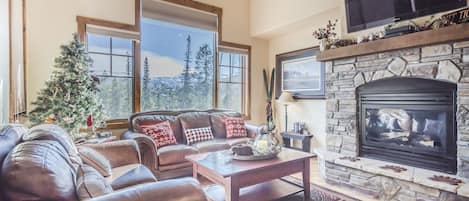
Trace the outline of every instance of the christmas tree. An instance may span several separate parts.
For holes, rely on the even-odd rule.
[[[61,45],[61,55],[55,59],[55,68],[58,68],[52,74],[50,79],[45,83],[46,87],[39,92],[37,100],[32,103],[35,107],[29,114],[29,118],[32,124],[51,123],[61,126],[72,134],[72,137],[77,134],[79,129],[84,128],[89,124],[91,119],[94,124],[88,126],[94,129],[104,126],[104,120],[105,116],[101,102],[97,95],[99,91],[97,86],[100,82],[97,78],[90,75],[89,68],[92,61],[88,55],[85,45],[79,41],[78,35],[74,34],[74,39],[67,45]]]

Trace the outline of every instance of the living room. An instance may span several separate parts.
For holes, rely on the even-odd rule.
[[[467,0],[387,0],[383,1],[361,0],[117,0],[0,0],[0,23],[0,36],[0,108],[0,200],[248,200],[252,201],[277,200],[469,200],[469,68],[469,9]]]

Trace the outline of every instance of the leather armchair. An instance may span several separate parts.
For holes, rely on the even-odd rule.
[[[110,164],[111,172],[110,176],[104,176],[91,165],[85,163],[81,156],[80,147],[76,147],[63,130],[51,125],[25,130],[9,128],[0,130],[0,139],[9,139],[4,141],[0,140],[0,153],[4,153],[4,148],[9,148],[5,157],[0,155],[1,168],[0,187],[0,200],[12,201],[21,200],[69,200],[73,201],[84,200],[150,200],[173,201],[206,201],[207,199],[197,180],[190,178],[175,179],[166,181],[157,181],[152,172],[141,163],[139,149],[135,141],[131,140],[116,141],[107,143],[82,145],[99,153]],[[78,155],[79,159],[72,159]]]
[[[148,200],[157,201],[191,201],[206,200],[205,196],[199,187],[199,183],[190,178],[184,178],[180,179],[169,180],[146,184],[137,186],[133,188],[128,188],[118,191],[112,193],[107,195],[101,196],[97,198],[92,199],[89,201],[150,201]]]

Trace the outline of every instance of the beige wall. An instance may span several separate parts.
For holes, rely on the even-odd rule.
[[[26,68],[26,83],[28,110],[31,110],[31,102],[35,100],[38,91],[44,87],[44,83],[49,77],[54,68],[54,58],[60,54],[59,47],[72,39],[72,34],[77,31],[76,15],[78,15],[109,20],[130,24],[134,24],[134,2],[131,0],[33,0],[26,0],[26,57],[27,61]]]
[[[252,0],[250,4],[251,20],[251,34],[269,41],[269,51],[268,58],[270,67],[275,66],[275,55],[318,45],[318,41],[312,37],[313,30],[324,26],[328,20],[339,19],[338,34],[338,38],[355,38],[359,35],[365,35],[382,30],[384,26],[348,34],[346,28],[344,0],[335,1],[323,0],[293,0],[289,1],[275,0]],[[288,125],[291,129],[294,121],[305,121],[308,128],[315,136],[314,140],[312,144],[313,149],[325,147],[326,107],[325,100],[302,100],[292,104],[288,107],[289,119]],[[282,104],[277,103],[275,112],[277,123],[282,131],[284,128],[284,108]],[[416,22],[424,22],[429,17],[418,18]]]
[[[314,148],[325,146],[326,134],[325,136],[326,118],[326,105],[325,100],[301,100],[288,106],[288,127],[293,129],[293,122],[300,121],[306,122],[307,129],[314,135],[312,146]],[[306,48],[318,45],[318,41],[314,40],[311,35],[313,29],[321,25],[321,21],[312,21],[302,28],[292,30],[288,33],[274,38],[269,41],[269,66],[275,66],[275,56],[278,54]],[[283,104],[277,103],[276,106],[277,123],[283,132],[285,124],[284,115],[284,108]],[[323,17],[320,19],[328,19],[339,15],[338,10],[331,10],[328,12],[323,13]]]
[[[9,38],[9,0],[0,0],[0,60],[0,125],[8,122],[9,108],[9,66],[10,61]]]
[[[70,40],[73,33],[77,31],[76,17],[77,15],[114,21],[124,23],[133,24],[134,20],[134,0],[26,0],[26,18],[27,22],[26,26],[27,60],[26,70],[28,110],[31,110],[31,102],[35,100],[38,91],[44,87],[44,83],[49,77],[53,70],[54,60],[59,54],[59,46]],[[251,105],[252,111],[251,118],[253,123],[261,123],[264,119],[264,106],[263,102],[265,98],[262,87],[261,73],[261,69],[267,66],[267,58],[268,46],[267,41],[251,38],[249,23],[250,19],[249,6],[249,0],[200,0],[202,2],[214,5],[224,9],[223,16],[223,39],[226,41],[245,44],[252,46],[252,88]]]
[[[266,40],[258,39],[251,37],[250,32],[250,0],[198,0],[201,2],[219,7],[223,9],[222,23],[222,40],[229,42],[239,43],[252,46],[251,81],[251,123],[258,124],[265,122],[265,93],[263,88],[262,71],[263,68],[267,68],[268,64],[268,44]]]

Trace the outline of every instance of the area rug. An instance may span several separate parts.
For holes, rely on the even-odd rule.
[[[358,200],[332,190],[324,188],[314,184],[311,184],[311,197],[308,201],[360,201]],[[304,196],[303,192],[290,196],[277,200],[275,201],[302,201],[304,200]],[[302,181],[299,179],[292,177],[284,177],[283,179],[292,183],[302,186]]]

